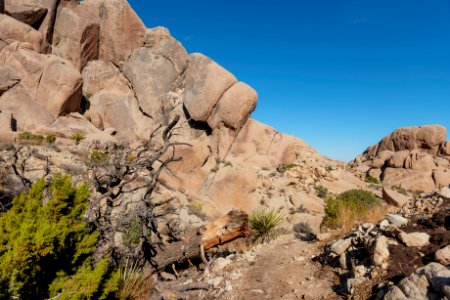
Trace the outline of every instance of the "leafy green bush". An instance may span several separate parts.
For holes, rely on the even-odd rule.
[[[324,225],[334,229],[339,228],[350,228],[357,222],[361,222],[379,218],[384,213],[384,209],[381,204],[378,198],[371,192],[359,189],[352,190],[348,191],[328,200],[325,209]]]
[[[67,176],[55,175],[48,186],[44,180],[40,180],[33,184],[29,192],[22,194],[13,200],[11,209],[0,216],[0,285],[8,288],[0,290],[0,297],[16,297],[22,299],[44,299],[58,295],[58,299],[77,299],[104,298],[114,291],[110,276],[111,271],[107,259],[102,259],[94,265],[91,260],[98,240],[98,233],[90,231],[84,221],[83,216],[88,206],[89,188],[85,183],[74,188],[71,178]]]
[[[40,135],[36,135],[30,132],[22,132],[18,134],[19,140],[26,141],[30,141],[38,143],[42,143],[45,140],[44,136]]]
[[[285,173],[283,172],[290,170],[294,168],[299,167],[299,165],[294,163],[291,163],[287,164],[281,164],[277,167],[277,171],[281,173]]]
[[[328,195],[328,189],[325,187],[321,185],[317,186],[316,185],[315,189],[317,196],[323,199],[325,199]]]
[[[273,240],[277,235],[276,227],[280,225],[283,219],[282,215],[278,214],[273,208],[269,210],[257,210],[251,213],[249,220],[251,228],[255,233],[257,238],[261,240],[264,243]]]
[[[380,184],[379,180],[376,178],[369,175],[367,175],[365,179],[366,182],[374,184]]]
[[[90,160],[91,165],[99,165],[103,164],[107,162],[109,157],[107,153],[97,150],[95,150],[95,149],[91,151]]]
[[[48,135],[46,138],[46,142],[50,144],[54,143],[56,140],[56,136],[54,135]]]
[[[83,140],[85,139],[85,135],[81,132],[77,131],[75,132],[71,135],[71,139],[73,139],[77,145]]]

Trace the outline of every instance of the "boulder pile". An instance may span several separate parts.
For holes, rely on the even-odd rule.
[[[446,228],[450,228],[446,221],[449,217],[449,199],[439,193],[423,195],[406,203],[398,213],[388,214],[385,219],[376,224],[370,223],[360,225],[349,234],[342,238],[329,244],[321,259],[327,264],[335,266],[343,279],[340,292],[352,295],[358,299],[365,299],[370,296],[376,299],[409,299],[416,291],[407,290],[406,286],[415,282],[430,269],[440,270],[439,273],[421,278],[420,291],[417,295],[431,293],[443,296],[447,295],[440,285],[432,284],[438,276],[442,275],[445,282],[450,281],[450,276],[446,267],[449,263],[449,249],[448,245],[450,237]],[[400,281],[392,282],[401,278],[405,278]]]
[[[446,141],[446,128],[438,125],[427,125],[429,126],[410,127],[400,128],[382,139],[379,143],[369,147],[365,152],[354,160],[351,165],[354,171],[364,177],[369,176],[381,181],[386,185],[393,186],[416,192],[430,192],[438,188],[450,185],[450,143]]]

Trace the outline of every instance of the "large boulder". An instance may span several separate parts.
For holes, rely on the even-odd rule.
[[[190,55],[187,71],[184,98],[184,105],[192,119],[196,121],[206,122],[211,114],[215,106],[225,92],[237,82],[236,78],[229,72],[209,58],[201,54],[198,53]]]
[[[4,65],[0,65],[0,96],[20,82],[20,77],[15,74],[12,70]]]
[[[436,187],[438,188],[445,187],[449,187],[450,185],[450,170],[448,169],[444,171],[437,171],[433,172],[433,178],[435,182]]]
[[[82,74],[83,80],[83,94],[89,103],[85,114],[97,128],[101,129],[112,128],[116,129],[121,137],[132,140],[138,137],[147,138],[149,133],[155,126],[153,120],[142,113],[137,100],[133,91],[130,87],[128,81],[118,68],[109,62],[99,61],[91,61],[84,69]]]
[[[423,149],[428,151],[433,154],[437,154],[440,146],[445,140],[446,136],[446,131],[445,127],[438,125],[426,125],[428,126],[409,127],[399,128],[389,135],[382,139],[377,150],[380,152],[384,150],[396,151],[405,150]]]
[[[37,91],[36,96],[36,100],[52,114],[55,118],[62,115],[72,112],[78,112],[80,108],[80,104],[82,95],[82,81],[81,74],[67,61],[55,56],[49,56],[45,64]]]
[[[156,54],[161,55],[172,62],[179,75],[186,69],[187,65],[188,58],[188,54],[185,48],[175,39],[171,35],[168,29],[163,27],[155,27],[157,28],[148,29],[146,32],[144,46],[151,49],[152,53]]]
[[[100,29],[98,17],[82,6],[73,4],[64,6],[59,9],[56,18],[53,40],[52,54],[59,56],[71,62],[80,72],[89,61],[98,59],[99,53],[99,33]]]
[[[124,64],[123,68],[123,72],[130,81],[138,99],[141,109],[148,115],[155,119],[159,119],[173,109],[175,105],[172,101],[170,93],[172,87],[176,82],[178,78],[178,73],[173,64],[163,56],[158,54],[154,54],[152,49],[143,47],[135,50]]]
[[[41,52],[42,48],[43,38],[42,34],[40,33],[32,27],[13,18],[9,16],[4,14],[0,14],[0,39],[7,44],[11,44],[16,41],[20,42],[24,42],[28,43],[33,50],[37,52]]]
[[[4,48],[0,53],[0,63],[5,65],[19,77],[23,86],[29,90],[33,94],[35,94],[40,82],[45,62],[47,57],[32,50],[27,48],[22,44],[16,42]]]
[[[85,9],[99,16],[100,20],[100,35],[99,58],[105,61],[110,61],[118,64],[135,49],[143,45],[145,39],[146,27],[133,10],[127,0],[117,0],[113,1],[107,0],[86,0],[80,5]]]
[[[21,22],[29,25],[33,25],[44,18],[48,10],[45,6],[32,0],[5,0],[5,9],[6,13],[15,19]]]
[[[14,124],[18,132],[19,131],[34,131],[41,126],[49,126],[54,120],[53,116],[48,111],[35,101],[32,95],[19,83],[11,89],[4,93],[0,98],[0,111],[9,111],[13,116]]]
[[[241,82],[238,82],[225,92],[221,98],[217,103],[207,121],[210,128],[215,128],[223,125],[226,127],[238,130],[245,124],[250,114],[256,106],[258,97],[256,91],[246,84]]]
[[[431,171],[422,171],[405,169],[397,168],[386,168],[383,174],[382,179],[384,184],[392,186],[400,187],[407,190],[411,191],[424,192],[432,192],[435,188],[435,184],[433,180]]]
[[[406,159],[404,165],[405,169],[410,169],[424,171],[431,171],[436,168],[436,165],[433,158],[430,154],[422,152],[418,150],[413,150],[410,154]]]
[[[383,198],[387,203],[393,206],[400,207],[401,207],[407,203],[410,199],[410,198],[392,189],[390,189],[386,187],[384,187],[382,192]]]

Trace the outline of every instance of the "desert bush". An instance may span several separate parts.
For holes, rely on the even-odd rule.
[[[74,188],[71,178],[67,176],[55,175],[47,186],[45,180],[40,180],[33,184],[28,193],[24,193],[13,199],[11,208],[0,216],[0,284],[9,288],[0,292],[0,297],[14,297],[22,299],[46,299],[59,295],[57,299],[79,299],[104,298],[115,291],[106,288],[109,281],[110,267],[106,258],[101,260],[94,264],[92,258],[99,236],[97,232],[92,232],[85,223],[83,216],[88,206],[89,189],[85,183]]]
[[[56,140],[56,136],[54,135],[48,135],[47,137],[46,135],[46,139],[45,137],[47,143],[51,144],[55,142]]]
[[[317,186],[316,185],[315,189],[317,196],[323,199],[325,199],[328,195],[328,189],[325,187],[321,185]]]
[[[380,184],[380,181],[376,178],[369,175],[367,175],[365,179],[366,182],[369,183],[376,184]]]
[[[29,141],[34,142],[39,144],[43,142],[45,140],[44,136],[40,135],[36,135],[30,132],[20,132],[18,136],[20,141]]]
[[[90,164],[93,165],[99,165],[103,164],[107,162],[109,157],[107,153],[95,149],[91,151],[90,156]]]
[[[268,242],[272,240],[276,237],[278,233],[276,227],[280,225],[284,217],[278,213],[273,209],[268,210],[264,209],[260,209],[255,211],[250,214],[249,220],[251,228],[256,235],[257,239],[261,240],[263,243]]]
[[[130,261],[130,259],[127,259],[125,265],[119,268],[119,273],[121,284],[118,292],[117,293],[117,298],[125,300],[130,299],[144,299],[152,288],[154,284],[153,283],[150,272],[147,271],[142,268],[135,262]]]
[[[336,229],[339,228],[348,229],[358,222],[365,222],[376,221],[384,216],[384,208],[382,205],[380,200],[371,192],[359,189],[352,190],[348,191],[328,200],[325,209],[324,225],[330,228]]]
[[[281,164],[277,167],[277,171],[281,173],[285,173],[284,172],[292,169],[299,166],[299,165],[294,163],[290,163],[288,164]]]
[[[126,223],[128,224],[124,224],[123,241],[124,245],[128,246],[134,244],[138,244],[140,240],[140,238],[142,234],[142,225],[139,219],[137,218],[133,218]]]
[[[71,139],[74,140],[77,145],[83,140],[85,139],[85,135],[81,132],[77,131],[73,133],[72,132]]]

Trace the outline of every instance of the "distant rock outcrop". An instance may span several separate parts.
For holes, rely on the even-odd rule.
[[[353,169],[364,176],[369,175],[381,181],[387,185],[398,187],[411,191],[416,191],[429,192],[441,187],[450,185],[450,154],[449,147],[450,143],[445,140],[447,132],[445,127],[437,125],[430,125],[426,126],[399,128],[389,135],[382,139],[379,143],[369,147],[363,154],[355,159],[352,163]]]

